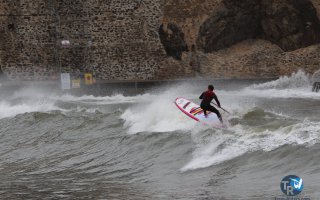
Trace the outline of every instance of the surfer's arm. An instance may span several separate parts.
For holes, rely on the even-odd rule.
[[[202,93],[199,98],[199,99],[203,99],[203,97],[204,93]]]
[[[214,95],[214,98],[217,103],[217,104],[220,109],[221,106],[219,101],[216,95]]]

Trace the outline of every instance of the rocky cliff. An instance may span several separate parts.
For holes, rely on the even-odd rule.
[[[320,23],[319,19],[320,7],[320,0],[187,0],[183,1],[169,0],[85,0],[70,1],[58,0],[38,0],[32,1],[18,0],[12,1],[0,0],[0,68],[9,78],[30,80],[41,79],[57,79],[60,72],[69,72],[73,74],[79,74],[85,72],[93,72],[99,79],[108,80],[136,80],[165,79],[203,76],[213,78],[260,78],[273,77],[290,73],[300,68],[311,73],[320,68]],[[66,47],[60,45],[62,40],[70,40],[70,46]]]

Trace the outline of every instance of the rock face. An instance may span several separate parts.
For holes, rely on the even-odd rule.
[[[198,47],[206,53],[225,48],[237,43],[243,40],[257,37],[261,33],[260,22],[260,13],[259,0],[247,1],[237,1],[225,0],[223,5],[214,14],[201,25],[198,38]]]
[[[246,40],[226,49],[221,50],[205,55],[205,59],[201,59],[201,70],[202,74],[206,74],[208,78],[211,77],[218,78],[222,77],[233,78],[260,78],[273,77],[281,75],[289,75],[297,70],[302,69],[307,72],[312,73],[318,69],[320,65],[319,53],[320,51],[320,45],[315,45],[289,52],[285,52],[276,45],[266,40]]]
[[[254,39],[258,38],[268,40],[276,44],[285,51],[290,51],[318,43],[320,42],[320,23],[314,5],[308,0],[224,0],[220,8],[208,19],[201,25],[197,43],[199,48],[207,53],[225,48],[247,39]]]
[[[162,24],[159,29],[159,36],[168,56],[174,57],[176,59],[181,60],[182,52],[187,51],[188,51],[188,48],[184,38],[184,34],[179,27],[178,27],[174,24],[170,23],[168,24]]]
[[[270,2],[265,0],[262,5],[264,16],[261,23],[262,23],[263,37],[264,38],[276,44],[286,51],[289,51],[315,44],[320,42],[320,22],[318,18],[316,10],[312,3],[308,0],[296,0],[274,1]]]
[[[100,80],[147,80],[181,78],[200,76],[209,76],[209,78],[227,78],[274,77],[290,73],[300,68],[312,73],[320,67],[319,59],[320,25],[319,19],[320,13],[320,0],[190,0],[186,1],[168,0],[83,0],[79,1],[51,0],[17,1],[0,0],[0,68],[9,79],[38,80],[59,79],[60,72],[68,72],[72,74],[91,72]],[[61,40],[70,40],[70,46],[66,47],[61,45]]]

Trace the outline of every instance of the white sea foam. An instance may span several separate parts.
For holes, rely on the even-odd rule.
[[[313,99],[317,100],[320,99],[320,93],[316,93],[311,91],[311,86],[310,88],[306,88],[286,89],[261,89],[245,88],[239,91],[234,91],[232,95],[228,92],[224,93],[226,92],[221,91],[220,93],[226,96],[230,96],[230,95],[238,97],[243,97],[258,98],[264,98],[268,99],[279,98],[286,98],[307,99]]]
[[[310,86],[311,80],[311,76],[303,71],[301,70],[300,70],[297,72],[291,74],[293,75],[289,76],[283,76],[276,80],[265,83],[259,84],[255,84],[250,88],[259,89],[281,89],[300,88],[305,88]]]
[[[171,88],[157,95],[149,95],[150,102],[143,102],[143,105],[134,106],[125,111],[121,118],[124,119],[129,133],[136,133],[145,131],[150,132],[157,132],[181,130],[188,128],[191,130],[193,126],[188,125],[193,121],[187,118],[175,107],[173,102],[175,98],[181,95],[188,98],[197,99],[199,94],[194,94],[185,84],[180,86]],[[231,115],[244,113],[256,106],[256,104],[259,98],[307,98],[320,99],[320,94],[312,93],[310,87],[310,76],[302,71],[298,71],[297,73],[293,73],[290,77],[285,76],[273,81],[248,87],[234,91],[226,91],[222,90],[216,91],[222,104],[222,106],[232,113]],[[221,111],[223,114],[228,115],[228,114]]]
[[[238,157],[248,153],[261,150],[266,151],[271,151],[285,145],[300,145],[311,146],[320,142],[320,123],[305,121],[298,124],[280,128],[278,130],[274,131],[265,130],[264,132],[256,132],[241,125],[234,126],[230,130],[234,132],[233,134],[215,134],[207,145],[200,145],[193,154],[193,159],[181,169],[182,172],[209,167]]]
[[[110,96],[100,96],[96,97],[92,95],[85,95],[77,97],[69,94],[64,95],[52,97],[58,100],[68,102],[78,102],[96,105],[118,104],[125,103],[130,103],[143,102],[153,97],[153,95],[147,94],[132,96],[125,96],[121,94],[118,94]]]
[[[133,105],[126,109],[120,117],[124,120],[125,128],[129,134],[135,134],[141,132],[170,132],[181,130],[189,132],[193,132],[192,136],[196,145],[196,149],[193,153],[193,159],[180,169],[186,171],[209,167],[223,162],[228,161],[248,153],[261,150],[266,151],[270,151],[285,145],[302,145],[309,146],[319,143],[320,124],[316,122],[303,121],[294,125],[279,128],[275,131],[265,130],[261,132],[257,132],[254,128],[239,124],[230,128],[228,133],[216,129],[208,143],[201,143],[201,134],[205,128],[201,128],[200,124],[192,120],[176,108],[174,102],[175,98],[181,96],[191,99],[197,99],[199,94],[193,93],[195,88],[190,88],[190,85],[185,84],[166,89],[162,92],[157,94],[145,94],[128,97],[120,94],[110,96],[96,97],[90,95],[86,95],[78,97],[68,94],[56,94],[43,91],[39,92],[31,88],[26,90],[16,92],[10,99],[0,101],[0,118],[9,117],[28,112],[49,112],[55,110],[66,110],[58,106],[57,102],[69,102],[75,104],[71,109],[76,112],[82,111],[82,105],[77,105],[77,103],[86,104],[90,105],[89,108],[84,108],[85,112],[94,112],[99,111],[99,105],[117,104],[126,103],[133,103]],[[236,91],[216,91],[223,106],[231,112],[231,117],[240,117],[254,107],[259,99],[272,98],[303,98],[320,99],[320,94],[311,92],[310,80],[308,75],[300,71],[294,74],[290,77],[282,77],[277,80],[244,88]],[[18,99],[20,103],[13,103],[9,101]]]
[[[82,111],[93,113],[99,111],[99,106],[102,105],[132,103],[148,101],[154,95],[147,94],[132,96],[125,96],[121,94],[117,94],[110,96],[104,96],[96,97],[92,95],[74,96],[70,94],[60,94],[43,88],[30,87],[15,91],[12,95],[0,101],[0,118],[10,117],[14,117],[15,115],[20,114],[31,112],[49,112],[55,110],[59,110],[64,112],[73,111],[77,112]],[[72,106],[67,109],[63,107],[59,107],[61,102],[72,103]]]
[[[160,94],[149,99],[151,101],[140,104],[132,107],[126,110],[121,117],[121,118],[125,120],[125,125],[127,128],[129,134],[133,134],[141,132],[169,132],[179,130],[186,130],[192,129],[196,122],[195,123],[177,109],[174,103],[175,99],[180,95],[184,94],[188,94],[189,90],[187,86],[184,85],[172,88],[171,88]]]
[[[233,133],[214,133],[209,143],[205,144],[197,143],[198,139],[194,139],[197,147],[193,154],[193,159],[183,167],[181,169],[182,172],[190,170],[200,169],[219,164],[226,161],[234,159],[247,153],[261,150],[266,151],[270,151],[285,145],[298,145],[311,146],[320,142],[320,122],[311,122],[306,120],[293,125],[282,127],[274,131],[266,130],[262,132],[257,132],[253,128],[239,124],[228,129]],[[257,99],[274,98],[320,99],[320,94],[311,92],[310,76],[302,71],[293,74],[289,77],[282,77],[277,80],[261,84],[257,84],[237,91],[220,91],[220,96],[222,96],[227,106],[237,115],[241,115],[247,113],[250,108],[254,107],[255,103],[260,101]],[[270,112],[277,114],[278,111]],[[195,134],[195,137],[202,137]]]
[[[320,93],[312,92],[311,78],[310,75],[300,70],[300,71],[294,73],[290,76],[283,76],[276,80],[260,84],[255,84],[251,86],[233,92],[227,91],[220,91],[221,94],[227,96],[241,97],[260,98],[283,98],[316,99],[320,99]]]
[[[0,104],[0,118],[12,117],[17,115],[20,114],[34,112],[46,112],[54,110],[62,110],[55,106],[54,103],[50,102],[36,101],[32,103],[28,102],[21,103],[17,104],[10,104],[9,102],[5,101],[1,101]]]
[[[88,95],[76,96],[69,94],[60,94],[53,92],[48,91],[42,88],[38,88],[30,87],[15,92],[13,96],[12,97],[13,99],[20,98],[45,99],[49,99],[54,101],[73,102],[77,102],[90,104],[95,105],[113,104],[126,103],[132,103],[144,101],[147,99],[151,98],[152,95],[148,94],[139,95],[133,96],[125,96],[121,94],[116,94],[109,96],[98,96]]]

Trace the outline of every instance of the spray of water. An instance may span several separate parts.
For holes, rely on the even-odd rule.
[[[248,153],[261,150],[266,151],[270,151],[285,145],[303,145],[307,146],[319,143],[320,124],[316,122],[302,121],[284,126],[280,126],[274,130],[265,129],[259,131],[255,128],[241,123],[231,126],[227,132],[204,127],[198,123],[191,120],[175,107],[174,100],[180,96],[187,98],[199,103],[198,97],[203,88],[196,88],[187,84],[171,87],[158,91],[131,97],[126,97],[120,94],[111,96],[100,97],[88,96],[77,97],[66,94],[57,94],[45,92],[39,92],[31,88],[27,90],[17,92],[12,96],[0,101],[0,118],[9,117],[28,112],[50,112],[56,110],[69,111],[64,108],[59,106],[59,102],[70,103],[78,105],[69,109],[77,113],[81,108],[80,104],[90,105],[95,111],[101,109],[101,106],[117,105],[123,103],[132,105],[124,110],[120,117],[123,121],[125,130],[130,134],[134,134],[144,132],[151,134],[155,132],[173,132],[177,131],[182,132],[191,133],[194,143],[196,147],[193,153],[193,158],[181,168],[181,171],[185,171],[208,167],[214,165],[233,159]],[[289,77],[282,77],[277,80],[266,83],[255,85],[234,91],[216,91],[223,106],[228,109],[231,113],[227,118],[234,119],[244,120],[246,114],[256,108],[256,103],[259,99],[272,98],[293,98],[320,99],[320,94],[312,93],[310,87],[310,76],[300,71]],[[202,143],[203,132],[212,132],[209,141]],[[273,112],[274,116],[279,113]]]

